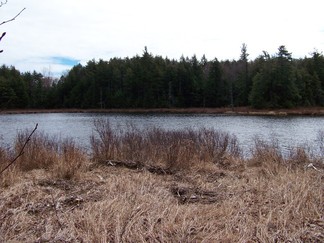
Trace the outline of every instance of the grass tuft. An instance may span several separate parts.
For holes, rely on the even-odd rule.
[[[41,133],[36,133],[25,148],[22,155],[18,158],[16,162],[0,175],[0,186],[9,186],[17,181],[24,174],[33,170],[44,170],[50,172],[53,178],[69,179],[78,179],[79,173],[84,167],[88,159],[85,152],[78,148],[74,142],[68,139],[60,140]],[[4,168],[21,149],[29,135],[29,132],[22,132],[18,134],[12,151],[0,148],[0,169]]]
[[[65,140],[62,144],[60,149],[60,153],[58,154],[56,159],[54,163],[53,164],[52,173],[53,177],[63,179],[69,180],[74,179],[78,179],[80,175],[80,171],[83,169],[84,165],[87,160],[86,154],[80,149],[76,146],[74,142],[67,140]]]

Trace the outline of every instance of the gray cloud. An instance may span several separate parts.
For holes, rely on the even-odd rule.
[[[323,50],[323,38],[324,18],[321,11],[323,5],[321,0],[310,0],[306,2],[297,0],[277,0],[269,1],[251,0],[247,1],[233,0],[226,1],[204,0],[198,1],[186,0],[170,0],[158,1],[140,0],[136,1],[128,0],[95,0],[91,1],[81,0],[58,0],[54,1],[44,0],[15,1],[9,0],[7,5],[0,8],[1,21],[13,16],[25,6],[27,10],[15,21],[1,27],[0,31],[7,31],[7,35],[1,44],[1,48],[5,51],[2,55],[1,64],[12,65],[23,71],[41,71],[45,68],[50,68],[56,75],[71,67],[63,62],[64,58],[75,60],[83,64],[92,59],[133,56],[142,53],[144,46],[148,46],[149,51],[157,55],[167,56],[171,58],[178,58],[182,55],[189,56],[195,54],[199,57],[206,53],[207,59],[237,59],[240,54],[240,47],[243,42],[247,43],[250,57],[255,59],[264,49],[271,53],[276,52],[279,45],[283,44],[295,55],[306,55],[315,48]]]

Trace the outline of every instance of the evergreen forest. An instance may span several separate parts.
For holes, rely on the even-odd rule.
[[[86,109],[91,108],[166,108],[179,107],[183,108],[192,107],[234,107],[249,106],[255,108],[286,108],[314,106],[324,106],[324,58],[322,53],[315,51],[308,57],[294,59],[285,46],[280,46],[275,54],[271,55],[265,51],[259,56],[253,60],[248,59],[247,46],[243,43],[239,60],[207,60],[204,55],[200,60],[195,55],[190,58],[182,56],[179,60],[170,59],[151,55],[145,46],[142,55],[129,58],[113,58],[109,60],[89,60],[86,65],[78,64],[58,79],[46,76],[36,72],[21,72],[14,67],[9,67],[4,65],[0,67],[0,109],[11,109],[16,108],[25,109],[74,108]]]

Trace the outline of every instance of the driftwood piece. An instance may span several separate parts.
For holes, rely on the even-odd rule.
[[[215,191],[212,191],[202,190],[198,188],[182,187],[176,186],[172,186],[170,190],[171,190],[172,195],[178,199],[180,203],[184,204],[187,203],[198,203],[209,204],[218,202],[222,200],[222,194],[219,193]]]
[[[102,164],[109,166],[120,167],[122,167],[134,170],[146,170],[150,172],[151,173],[161,175],[168,175],[173,174],[173,171],[171,169],[159,167],[160,166],[155,166],[147,165],[142,162],[138,161],[132,161],[124,160],[126,161],[112,160],[100,160],[99,162]]]

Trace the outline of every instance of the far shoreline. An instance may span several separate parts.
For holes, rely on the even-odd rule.
[[[216,114],[231,115],[254,116],[324,116],[324,107],[301,107],[289,109],[255,109],[248,107],[236,107],[232,108],[146,108],[110,109],[72,109],[74,108],[66,109],[14,109],[0,110],[0,114],[27,114],[50,113],[135,113],[142,114],[153,113],[176,114]]]

